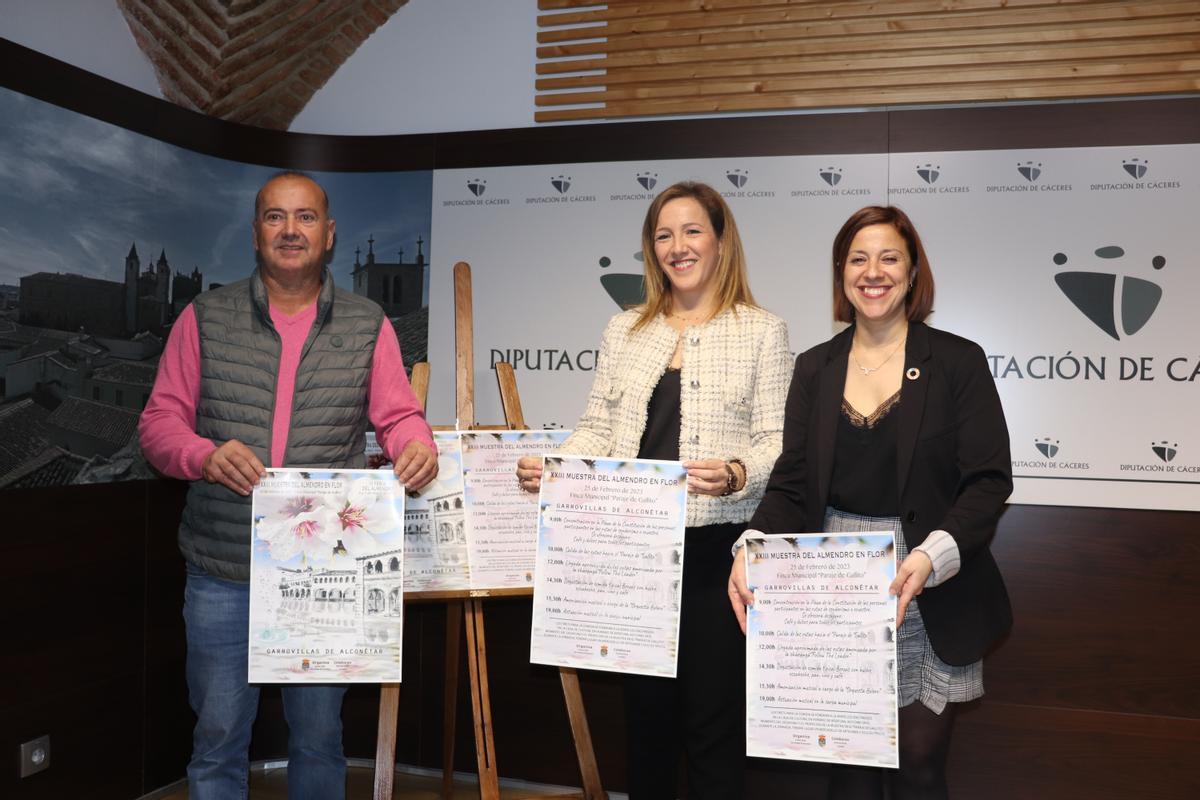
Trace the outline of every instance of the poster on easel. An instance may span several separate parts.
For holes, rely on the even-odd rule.
[[[521,490],[515,477],[515,465],[522,456],[542,456],[555,450],[569,435],[570,430],[550,430],[461,431],[462,461],[471,570],[470,582],[472,589],[532,588],[535,565],[538,517],[538,496]]]
[[[252,683],[364,683],[401,681],[404,553],[403,526],[405,497],[401,486],[390,472],[375,470],[335,470],[269,469],[252,493],[252,535],[248,680]]]
[[[461,443],[458,433],[453,431],[434,431],[434,440],[438,450],[438,476],[419,492],[410,494],[406,505],[404,525],[405,569],[405,590],[409,592],[447,591],[468,590],[472,584],[465,518]]]
[[[570,435],[569,430],[434,431],[434,438],[439,454],[439,475],[418,493],[409,493],[405,511],[405,592],[484,591],[532,587],[537,535],[537,496],[521,490],[515,478],[516,461],[525,455],[541,456],[554,449]],[[367,435],[367,454],[373,463],[384,463],[373,433]]]
[[[530,659],[532,663],[669,677],[676,676],[686,514],[686,470],[679,462],[642,459],[590,458],[564,455],[545,458],[541,483]]]

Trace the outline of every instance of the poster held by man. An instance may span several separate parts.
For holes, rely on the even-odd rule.
[[[256,683],[372,683],[401,681],[404,555],[404,491],[389,470],[311,471],[273,468],[256,484],[252,497],[253,534],[250,587],[249,681]]]

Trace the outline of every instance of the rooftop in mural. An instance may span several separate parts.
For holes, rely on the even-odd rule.
[[[50,444],[45,435],[45,422],[51,413],[28,397],[0,406],[0,481],[31,458],[47,448]]]
[[[87,435],[117,445],[125,445],[135,433],[139,416],[138,412],[77,397],[69,397],[46,419],[46,424],[51,425],[63,430]]]
[[[72,483],[88,460],[57,447],[50,447],[38,455],[0,479],[0,488],[16,489],[66,485]]]
[[[119,361],[107,365],[95,370],[92,375],[92,380],[145,386],[152,388],[158,367],[154,364],[135,362]]]
[[[401,345],[403,361],[407,370],[411,372],[412,364],[428,360],[428,306],[391,320]]]

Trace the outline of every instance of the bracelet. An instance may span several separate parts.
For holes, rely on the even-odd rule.
[[[744,462],[738,458],[734,458],[729,461],[730,465],[735,464],[740,467],[741,480],[740,484],[735,485],[734,491],[741,491],[745,489],[748,482],[748,471]]]
[[[744,462],[737,458],[733,458],[725,462],[725,469],[727,473],[727,482],[725,490],[722,494],[726,496],[745,488],[745,482],[739,485],[738,476],[732,465],[735,464],[741,466],[744,476],[746,468]]]

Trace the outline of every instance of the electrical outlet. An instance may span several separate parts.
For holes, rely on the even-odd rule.
[[[45,735],[20,745],[20,777],[24,778],[40,772],[48,768],[50,764],[50,735]]]

